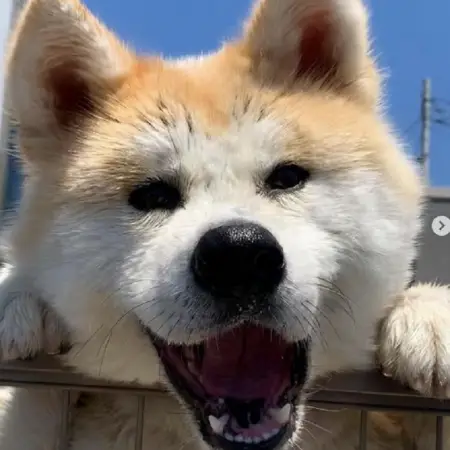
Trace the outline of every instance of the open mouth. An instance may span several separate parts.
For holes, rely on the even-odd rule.
[[[281,445],[292,435],[295,419],[295,406],[306,378],[308,365],[308,345],[306,341],[288,342],[271,329],[251,324],[242,324],[196,345],[177,345],[169,344],[150,333],[170,381],[194,412],[205,440],[213,446],[229,450],[271,450]]]

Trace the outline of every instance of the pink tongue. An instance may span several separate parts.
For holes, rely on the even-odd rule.
[[[291,357],[287,354],[288,344],[272,332],[261,327],[247,325],[233,329],[207,342],[201,372],[201,382],[207,393],[215,397],[231,397],[246,400],[258,398],[270,399],[279,396],[288,385],[290,380]]]

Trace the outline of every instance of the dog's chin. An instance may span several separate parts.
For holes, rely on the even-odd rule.
[[[213,448],[220,448],[226,450],[270,450],[279,448],[294,434],[296,419],[296,406],[301,397],[308,369],[308,341],[289,342],[272,329],[249,323],[244,323],[217,334],[199,344],[191,345],[177,345],[166,342],[148,330],[171,385],[192,411],[203,438]]]

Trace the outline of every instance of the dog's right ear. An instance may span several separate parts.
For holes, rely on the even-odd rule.
[[[380,77],[371,54],[370,42],[366,8],[362,0],[256,0],[254,8],[247,23],[241,43],[244,53],[249,57],[252,70],[259,82],[281,84],[284,88],[295,87],[299,81],[304,89],[309,83],[321,88],[325,87],[339,93],[343,93],[372,107],[378,105]]]
[[[7,99],[14,115],[20,124],[21,149],[26,160],[32,163],[46,162],[51,163],[57,162],[64,153],[70,152],[73,133],[87,117],[96,115],[109,96],[121,87],[136,63],[136,57],[102,24],[77,0],[29,0],[21,14],[12,36],[7,63]]]

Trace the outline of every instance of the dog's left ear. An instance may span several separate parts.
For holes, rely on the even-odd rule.
[[[7,63],[7,80],[6,89],[10,104],[21,127],[21,152],[27,161],[35,165],[44,163],[60,164],[61,158],[68,154],[69,144],[85,119],[96,116],[103,106],[124,84],[137,63],[135,55],[78,0],[28,0],[21,13],[11,38]]]
[[[252,70],[262,83],[279,83],[288,87],[296,86],[296,82],[302,82],[302,86],[317,84],[348,93],[358,99],[374,104],[378,98],[378,75],[370,55],[366,10],[361,0],[259,0],[256,5],[245,28],[244,38],[241,42],[244,52],[250,57]]]

